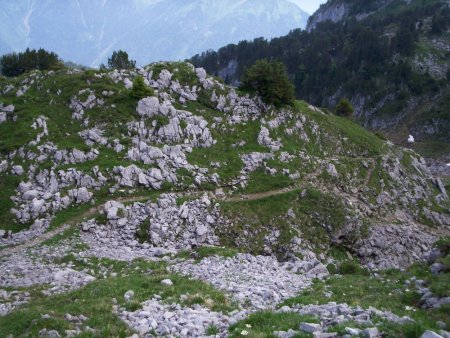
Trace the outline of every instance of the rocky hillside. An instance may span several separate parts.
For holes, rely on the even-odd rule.
[[[450,9],[447,1],[418,1],[383,0],[363,1],[337,0],[326,2],[310,19],[307,31],[293,31],[287,36],[267,41],[261,39],[223,47],[216,52],[208,52],[191,58],[194,65],[204,67],[210,73],[220,76],[230,83],[237,84],[244,71],[259,58],[278,59],[284,63],[296,88],[297,97],[332,111],[341,98],[349,98],[355,109],[355,117],[359,123],[368,129],[381,132],[397,144],[410,147],[427,157],[444,157],[448,163],[450,150],[449,89],[450,64],[448,54],[450,50]],[[413,136],[415,142],[408,145],[409,134]]]
[[[102,72],[69,70],[35,72],[11,79],[0,78],[0,215],[0,336],[31,336],[161,336],[306,336],[358,334],[375,337],[384,332],[387,336],[408,335],[413,329],[419,337],[427,329],[438,331],[450,327],[448,315],[448,241],[438,239],[449,235],[450,218],[448,192],[441,180],[430,173],[423,159],[412,150],[399,148],[345,119],[329,114],[300,100],[291,107],[276,109],[227,85],[188,63],[157,63],[137,70]],[[135,77],[142,77],[154,95],[137,99],[132,88]],[[373,300],[373,291],[363,291],[369,284],[377,289],[377,299],[390,299],[387,303]]]
[[[127,51],[138,64],[146,64],[152,61],[167,60],[182,60],[202,51],[223,46],[230,43],[262,36],[269,38],[287,34],[292,28],[305,27],[309,15],[296,5],[288,0],[251,0],[237,1],[232,5],[228,0],[130,0],[126,1],[108,0],[67,0],[63,2],[56,0],[17,0],[12,2],[6,1],[0,3],[0,54],[23,51],[27,48],[44,48],[54,51],[65,60],[93,67],[97,67],[106,61],[113,51],[121,49]]]
[[[401,5],[407,6],[411,5],[411,1],[407,0],[371,0],[363,2],[343,0],[330,0],[324,4],[308,19],[308,23],[306,29],[307,31],[311,31],[316,28],[319,23],[327,21],[340,22],[355,18],[358,20],[362,20],[372,15],[381,14],[385,11],[389,11],[390,7],[403,6]]]

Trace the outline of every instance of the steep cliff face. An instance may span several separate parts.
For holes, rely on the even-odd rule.
[[[308,20],[307,31],[311,31],[316,27],[318,23],[327,21],[338,22],[354,17],[358,20],[361,20],[382,10],[393,3],[403,3],[410,4],[412,0],[370,0],[361,2],[359,1],[337,0],[331,0],[321,6]]]

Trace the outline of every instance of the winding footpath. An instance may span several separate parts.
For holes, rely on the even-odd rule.
[[[0,257],[2,257],[16,253],[40,244],[64,232],[87,218],[91,217],[101,212],[105,204],[101,204],[88,210],[80,215],[72,219],[56,229],[44,233],[24,243],[0,248]],[[231,202],[253,201],[267,198],[288,193],[300,189],[304,187],[308,181],[308,178],[314,177],[318,175],[322,168],[319,166],[318,170],[308,174],[305,178],[303,182],[286,187],[265,192],[261,192],[248,194],[242,194],[230,196],[214,197],[214,201]],[[119,202],[126,203],[140,202],[148,200],[149,196],[140,195],[131,197],[113,199]],[[180,197],[191,197],[200,196],[201,194],[210,192],[212,191],[200,191],[174,193]],[[362,159],[370,161],[372,165],[368,170],[365,180],[364,185],[366,185],[372,176],[374,163],[375,158],[360,158]],[[336,158],[330,158],[327,160],[339,160]]]

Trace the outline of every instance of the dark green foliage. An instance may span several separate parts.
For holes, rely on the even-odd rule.
[[[136,61],[132,60],[129,60],[129,58],[128,53],[122,50],[118,50],[120,51],[114,51],[111,57],[109,59],[108,57],[107,68],[110,69],[132,69],[136,67]],[[100,68],[106,68],[103,64]]]
[[[340,274],[345,275],[365,275],[368,273],[367,270],[363,269],[357,262],[353,261],[345,261],[340,264],[340,265],[338,270]]]
[[[427,73],[418,73],[409,60],[414,57],[428,54],[434,50],[427,37],[431,31],[427,18],[434,17],[435,30],[449,20],[440,20],[449,17],[447,6],[441,1],[430,1],[412,0],[408,6],[399,0],[384,8],[380,8],[379,1],[361,1],[345,0],[350,9],[348,19],[335,23],[328,21],[319,23],[310,33],[299,29],[291,31],[288,35],[268,41],[261,38],[250,41],[245,41],[223,47],[217,51],[209,51],[193,57],[190,61],[196,66],[205,68],[208,73],[219,76],[222,70],[228,69],[225,81],[233,84],[242,77],[246,69],[260,59],[277,60],[283,63],[286,67],[289,77],[294,83],[296,97],[319,107],[335,108],[330,99],[338,93],[343,97],[365,99],[363,109],[377,109],[370,119],[388,118],[409,112],[411,99],[416,99],[421,103],[419,110],[426,105],[427,110],[414,115],[406,113],[405,120],[423,115],[431,121],[437,116],[434,101],[428,104],[430,96],[436,98],[442,89],[442,96],[448,95],[448,81],[432,79]],[[446,127],[440,120],[434,124],[441,134],[449,135]],[[378,12],[361,20],[356,20],[352,15],[372,12]],[[419,124],[414,125],[414,121],[404,121],[412,128],[422,128]],[[445,61],[449,57],[440,52],[439,56],[432,56]],[[230,73],[229,65],[235,65],[234,72]],[[325,6],[332,5],[340,1],[332,1]],[[392,100],[384,100],[391,95]]]
[[[450,237],[448,236],[446,237],[444,237],[438,240],[434,245],[437,248],[442,252],[443,256],[446,256],[450,254]]]
[[[255,92],[262,97],[263,101],[276,106],[287,105],[291,105],[295,99],[294,87],[290,82],[288,78],[285,66],[280,62],[270,62],[266,59],[259,60],[245,72],[240,88],[245,91]]]
[[[436,13],[432,18],[431,27],[431,34],[438,35],[442,34],[448,28],[450,20],[450,8],[446,7],[448,8],[443,9],[440,13]]]
[[[335,114],[339,116],[352,116],[354,111],[354,109],[348,99],[344,98],[338,102],[338,103],[335,108]]]
[[[12,53],[3,55],[0,59],[0,68],[3,75],[11,77],[17,76],[35,69],[44,70],[55,69],[62,66],[61,61],[56,53],[49,52],[41,48],[42,49],[36,50],[25,49],[27,50],[22,53]]]
[[[155,95],[154,94],[153,90],[145,84],[143,77],[139,76],[136,76],[133,81],[133,85],[131,91],[131,96],[139,100],[146,97],[151,96]]]
[[[139,227],[136,233],[136,237],[140,244],[147,242],[149,239],[149,233],[150,225],[149,220],[147,220],[145,221],[139,225]]]

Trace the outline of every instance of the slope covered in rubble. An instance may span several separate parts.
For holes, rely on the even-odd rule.
[[[299,101],[292,107],[274,108],[207,75],[204,70],[185,63],[157,63],[137,70],[104,72],[68,70],[53,72],[34,72],[15,79],[0,78],[0,255],[2,274],[0,284],[5,294],[0,294],[0,313],[19,316],[22,302],[29,316],[16,324],[30,336],[52,327],[87,334],[100,336],[135,330],[141,334],[194,336],[223,335],[255,311],[273,308],[311,286],[313,278],[324,278],[348,263],[375,271],[391,268],[402,269],[426,259],[438,239],[449,234],[449,201],[444,185],[430,174],[423,159],[413,151],[396,147],[344,118],[326,114],[317,108]],[[92,313],[87,318],[56,318],[54,325],[38,319],[39,325],[31,327],[27,319],[42,311],[82,311],[53,307],[47,301],[64,302],[66,295],[84,299],[88,293],[110,287],[116,285],[115,291],[98,294],[99,304],[84,304]],[[170,326],[166,313],[170,302],[180,303],[169,312],[181,320],[195,314],[208,320],[192,328]],[[140,99],[132,95],[133,80],[139,75],[154,94]],[[112,308],[103,320],[113,322],[117,315],[127,323],[107,328],[92,318],[98,313],[107,313],[106,308]],[[316,315],[318,310],[289,307],[292,316]],[[375,315],[399,324],[407,323],[391,312]],[[445,304],[446,292],[435,294],[436,304]],[[193,286],[183,276],[191,276],[206,283]],[[139,289],[123,297],[123,293],[137,285]],[[118,298],[120,303],[110,303],[110,298]],[[203,307],[192,310],[192,303]],[[9,325],[7,333],[15,333]]]

